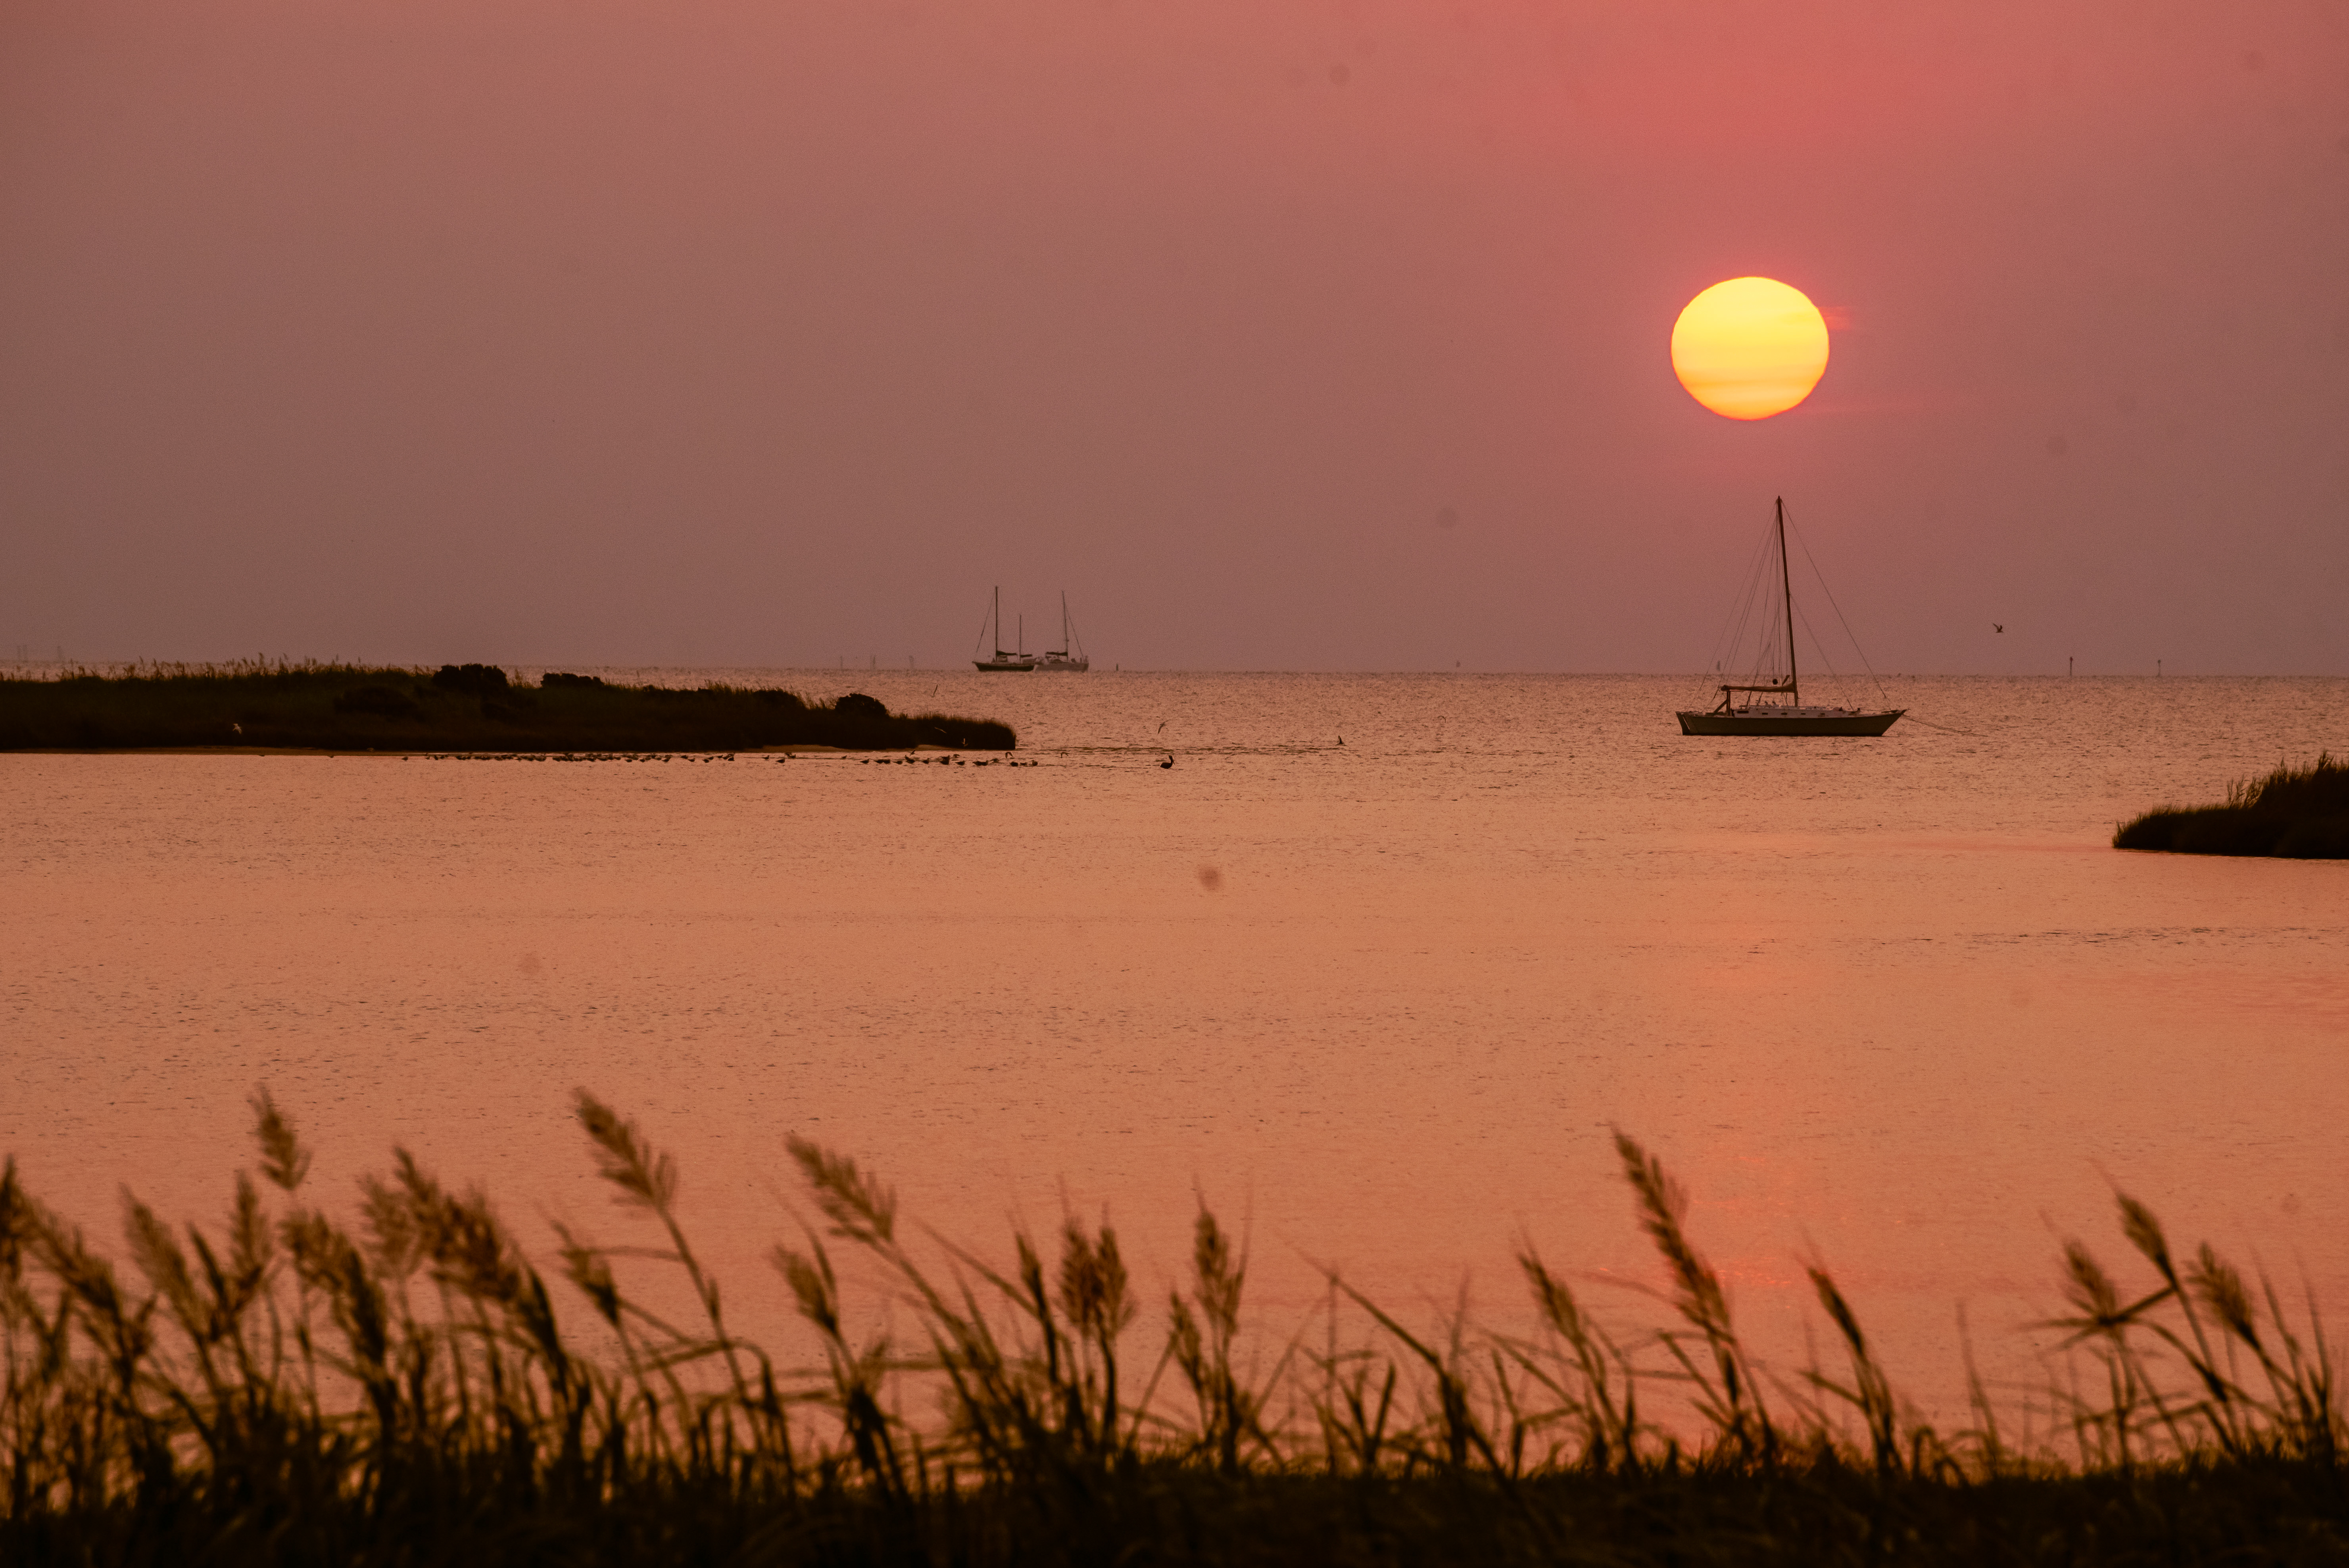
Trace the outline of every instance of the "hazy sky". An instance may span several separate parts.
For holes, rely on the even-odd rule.
[[[2349,672],[2349,10],[2335,0],[1964,0],[1964,4],[1490,0],[11,0],[0,18],[0,655],[206,658],[248,652],[391,659],[774,664],[967,658],[992,585],[1037,628],[1067,588],[1096,659],[1132,667],[1690,670],[1704,663],[1774,494],[1783,493],[1880,670],[1999,671]],[[1706,413],[1673,380],[1667,342],[1678,309],[1711,283],[1759,272],[1803,288],[1836,327],[1826,377],[1795,413],[1747,425]]]

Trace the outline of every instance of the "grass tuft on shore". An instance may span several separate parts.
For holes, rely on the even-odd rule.
[[[853,691],[830,703],[813,703],[786,691],[710,684],[692,690],[609,684],[595,677],[550,672],[536,687],[516,685],[500,667],[471,664],[417,669],[259,660],[222,665],[145,665],[120,671],[72,670],[52,680],[0,679],[0,751],[255,747],[357,752],[729,752],[795,745],[876,750],[932,746],[984,751],[1013,750],[1017,738],[1008,724],[938,714],[893,715],[875,699]]]
[[[2265,777],[2230,784],[2225,804],[2200,807],[2164,807],[2146,813],[2116,828],[2113,841],[2115,847],[2210,855],[2317,859],[2349,859],[2349,763],[2321,753],[2313,763],[2297,768],[2282,763]]]
[[[0,1177],[0,1560],[14,1563],[2341,1563],[2349,1553],[2344,1409],[2319,1321],[2204,1246],[2180,1255],[2143,1204],[2118,1199],[2138,1279],[2118,1277],[2078,1240],[2063,1249],[2064,1333],[2096,1375],[2049,1386],[2039,1428],[2024,1430],[1976,1386],[1972,1424],[1940,1430],[1900,1397],[1824,1262],[1808,1269],[1844,1362],[1782,1377],[1751,1355],[1663,1163],[1627,1135],[1616,1146],[1640,1220],[1663,1262],[1668,1324],[1611,1333],[1528,1246],[1519,1257],[1536,1326],[1505,1334],[1452,1316],[1416,1329],[1335,1277],[1321,1332],[1251,1333],[1246,1251],[1203,1206],[1186,1268],[1148,1325],[1113,1229],[1068,1217],[1050,1246],[1017,1231],[1005,1263],[905,1223],[892,1189],[854,1159],[800,1137],[786,1141],[810,1217],[771,1257],[818,1356],[792,1366],[733,1330],[683,1222],[678,1163],[618,1111],[582,1090],[574,1107],[599,1173],[645,1234],[616,1246],[562,1228],[553,1285],[478,1191],[452,1192],[406,1152],[361,1182],[350,1227],[308,1192],[311,1153],[265,1090],[253,1099],[260,1179],[240,1171],[218,1227],[175,1226],[125,1191],[127,1272],[27,1191],[10,1161]],[[674,1271],[690,1321],[647,1303],[645,1269]],[[853,1303],[850,1278],[881,1282],[877,1302]]]

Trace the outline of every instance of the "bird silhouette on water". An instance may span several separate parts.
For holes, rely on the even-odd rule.
[[[1174,764],[1174,759],[1170,752],[1165,759],[1158,765],[1163,769],[1171,769]]]

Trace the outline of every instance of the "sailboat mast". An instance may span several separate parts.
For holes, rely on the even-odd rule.
[[[1787,563],[1783,496],[1775,502],[1777,540],[1781,562],[1783,606],[1787,640],[1788,668],[1787,689],[1796,705],[1800,705],[1795,646],[1795,629],[1791,608],[1791,584]]]

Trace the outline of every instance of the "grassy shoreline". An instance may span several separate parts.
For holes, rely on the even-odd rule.
[[[692,690],[608,684],[595,678],[549,672],[535,687],[516,685],[494,665],[443,666],[437,671],[393,667],[254,663],[226,666],[160,666],[121,673],[73,672],[50,680],[0,679],[0,751],[241,751],[352,753],[622,753],[736,752],[799,745],[851,750],[1012,750],[1017,737],[1008,724],[939,714],[891,714],[880,701],[857,692],[814,704],[787,691],[710,685]]]
[[[357,1226],[347,1230],[304,1194],[311,1157],[265,1093],[254,1100],[260,1180],[240,1172],[222,1226],[174,1228],[126,1191],[127,1271],[0,1173],[0,1559],[14,1563],[2338,1563],[2349,1559],[2349,1428],[2315,1305],[2295,1310],[2207,1247],[2176,1252],[2149,1210],[2119,1198],[2129,1270],[2109,1271],[2082,1241],[2063,1247],[2064,1331],[2089,1376],[2048,1386],[2060,1434],[2025,1439],[1977,1383],[1968,1425],[1939,1430],[1904,1400],[1824,1264],[1808,1268],[1833,1354],[1789,1376],[1754,1362],[1662,1164],[1626,1136],[1616,1146],[1632,1203],[1662,1262],[1655,1327],[1610,1332],[1529,1247],[1519,1262],[1540,1328],[1507,1334],[1454,1318],[1415,1329],[1332,1276],[1330,1332],[1257,1340],[1245,1316],[1247,1255],[1203,1208],[1186,1271],[1145,1321],[1112,1230],[1068,1218],[1056,1239],[1016,1233],[1004,1263],[901,1220],[892,1190],[853,1160],[799,1138],[786,1141],[808,1216],[771,1259],[817,1350],[793,1366],[727,1327],[724,1293],[698,1260],[682,1218],[677,1163],[585,1091],[574,1104],[590,1154],[637,1232],[616,1246],[561,1228],[552,1284],[478,1192],[451,1192],[404,1154],[360,1186]],[[691,1322],[647,1304],[647,1270],[678,1282]],[[850,1299],[857,1277],[882,1282],[876,1301]]]
[[[2164,807],[2145,813],[2117,827],[2112,844],[2118,848],[2227,856],[2321,859],[2349,859],[2349,762],[2337,762],[2323,752],[2313,764],[2299,769],[2282,763],[2265,777],[2230,784],[2225,804],[2198,807]]]

